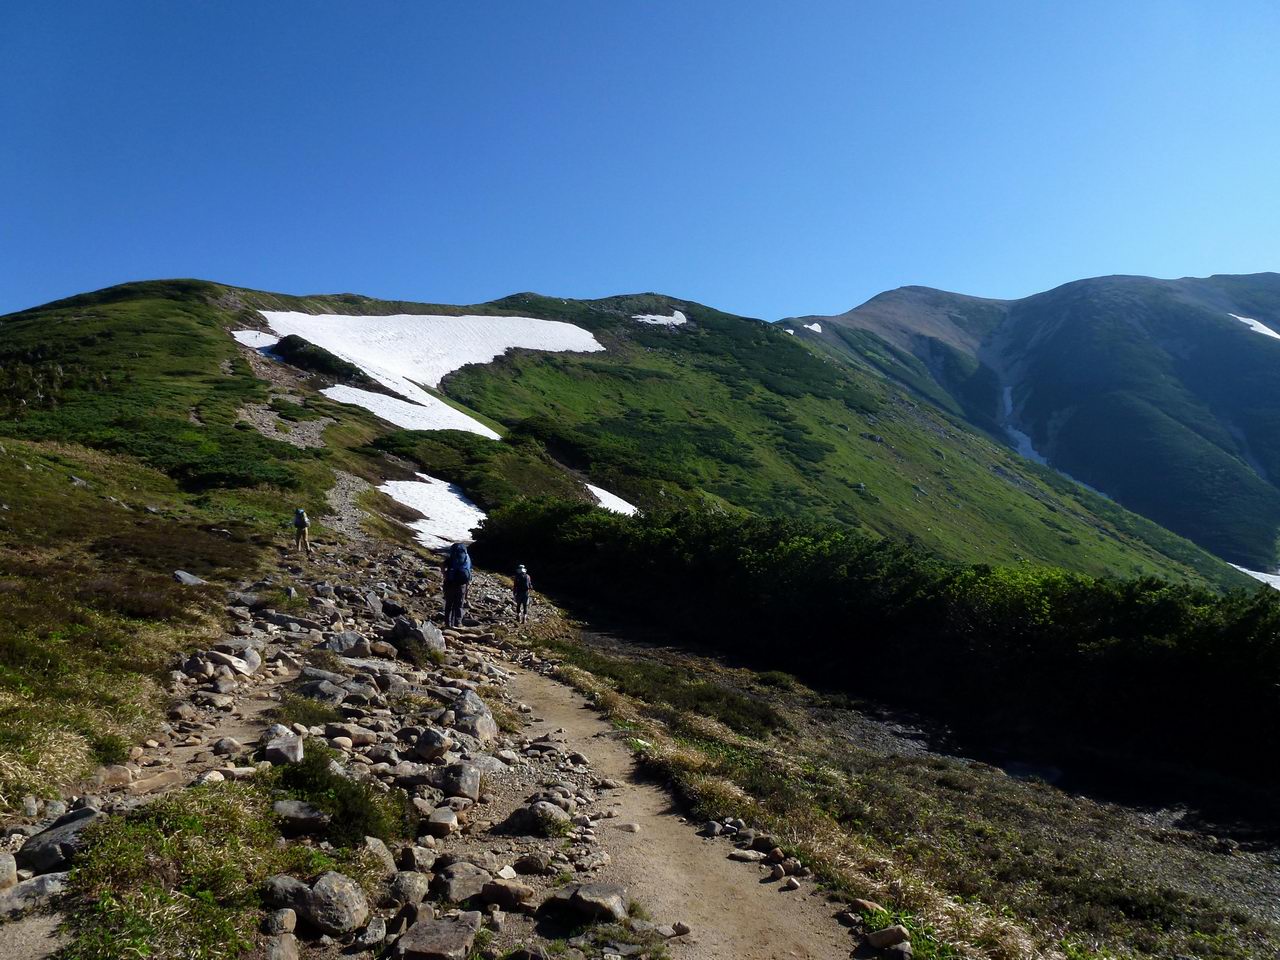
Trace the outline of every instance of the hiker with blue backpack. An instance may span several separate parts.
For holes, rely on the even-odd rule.
[[[516,608],[516,616],[517,622],[527,622],[532,581],[525,566],[521,564],[517,568],[513,581],[513,597]]]
[[[466,545],[462,543],[455,543],[448,549],[443,565],[443,583],[445,624],[448,628],[461,626],[465,610],[468,588],[472,578],[472,564]]]

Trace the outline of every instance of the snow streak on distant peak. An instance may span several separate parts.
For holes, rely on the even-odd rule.
[[[785,332],[790,335],[795,336],[795,332],[794,329],[786,328]]]
[[[803,324],[804,328],[816,333],[822,333],[822,328],[820,322],[815,322],[810,324]]]
[[[656,325],[671,326],[677,326],[687,323],[687,319],[684,313],[678,310],[674,310],[670,316],[650,314],[642,315],[633,315],[631,319],[637,322]]]
[[[1229,316],[1245,324],[1257,333],[1277,339],[1280,339],[1280,334],[1259,321],[1249,318],[1229,313]]]
[[[603,489],[588,483],[586,487],[596,498],[601,507],[616,513],[631,515],[638,513],[638,508],[619,497]]]

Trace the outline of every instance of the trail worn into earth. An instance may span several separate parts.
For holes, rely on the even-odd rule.
[[[732,845],[698,836],[676,806],[670,791],[638,774],[632,755],[619,734],[579,693],[553,679],[519,669],[513,678],[512,695],[533,707],[539,721],[531,729],[532,736],[562,728],[571,748],[590,757],[595,774],[618,781],[623,789],[611,797],[617,816],[613,823],[639,825],[638,834],[608,827],[611,862],[608,877],[623,884],[656,916],[681,918],[695,931],[686,941],[670,946],[674,956],[691,960],[781,960],[786,957],[807,960],[847,956],[851,946],[849,933],[834,920],[836,909],[811,883],[794,892],[768,882],[760,867],[726,859]]]

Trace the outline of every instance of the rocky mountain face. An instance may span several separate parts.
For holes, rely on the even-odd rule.
[[[1169,280],[1122,276],[1083,280],[1016,301],[989,300],[912,286],[885,293],[842,315],[785,322],[798,335],[863,367],[870,367],[943,406],[991,436],[1003,439],[1026,457],[1042,461],[1229,560],[1258,569],[1274,568],[1280,511],[1280,274]]]

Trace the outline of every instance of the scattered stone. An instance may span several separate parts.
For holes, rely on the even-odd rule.
[[[274,911],[265,918],[263,926],[264,932],[271,935],[276,935],[288,933],[293,933],[296,928],[297,916],[295,911],[290,908],[282,908]]]
[[[514,879],[506,879],[498,878],[485,883],[481,891],[481,897],[488,903],[495,904],[508,911],[519,909],[531,901],[535,893],[534,888]]]
[[[268,741],[264,751],[264,756],[266,760],[274,765],[280,765],[301,762],[304,756],[303,738],[293,733],[287,733],[275,737]]]
[[[868,934],[866,938],[867,944],[876,949],[882,949],[910,940],[910,933],[903,925],[896,925]]]
[[[766,858],[766,854],[759,851],[747,849],[735,849],[728,854],[728,859],[742,862],[753,863],[758,863],[763,862]]]
[[[354,881],[340,873],[331,871],[322,875],[311,889],[301,896],[295,908],[301,918],[322,932],[335,936],[340,936],[361,928],[367,922],[370,912],[368,903],[362,890]]]
[[[331,820],[331,816],[319,808],[305,801],[287,799],[276,801],[273,805],[273,812],[279,817],[286,832],[297,834],[320,834],[326,830]]]
[[[412,926],[397,943],[392,954],[398,960],[467,960],[482,922],[480,912],[464,912],[455,917],[420,921]]]
[[[59,869],[69,862],[83,846],[82,834],[85,828],[102,814],[94,807],[86,807],[69,813],[54,821],[49,827],[33,836],[20,848],[15,857],[17,868],[30,870],[37,874],[49,873]]]
[[[200,586],[207,585],[207,581],[204,580],[183,570],[175,570],[173,574],[174,580],[180,584],[187,586]]]
[[[0,894],[0,918],[14,918],[44,907],[66,890],[67,872],[41,874],[18,883]]]
[[[395,906],[420,903],[427,895],[430,889],[432,879],[428,874],[415,871],[399,871],[394,877],[389,887],[386,899],[389,904]]]

